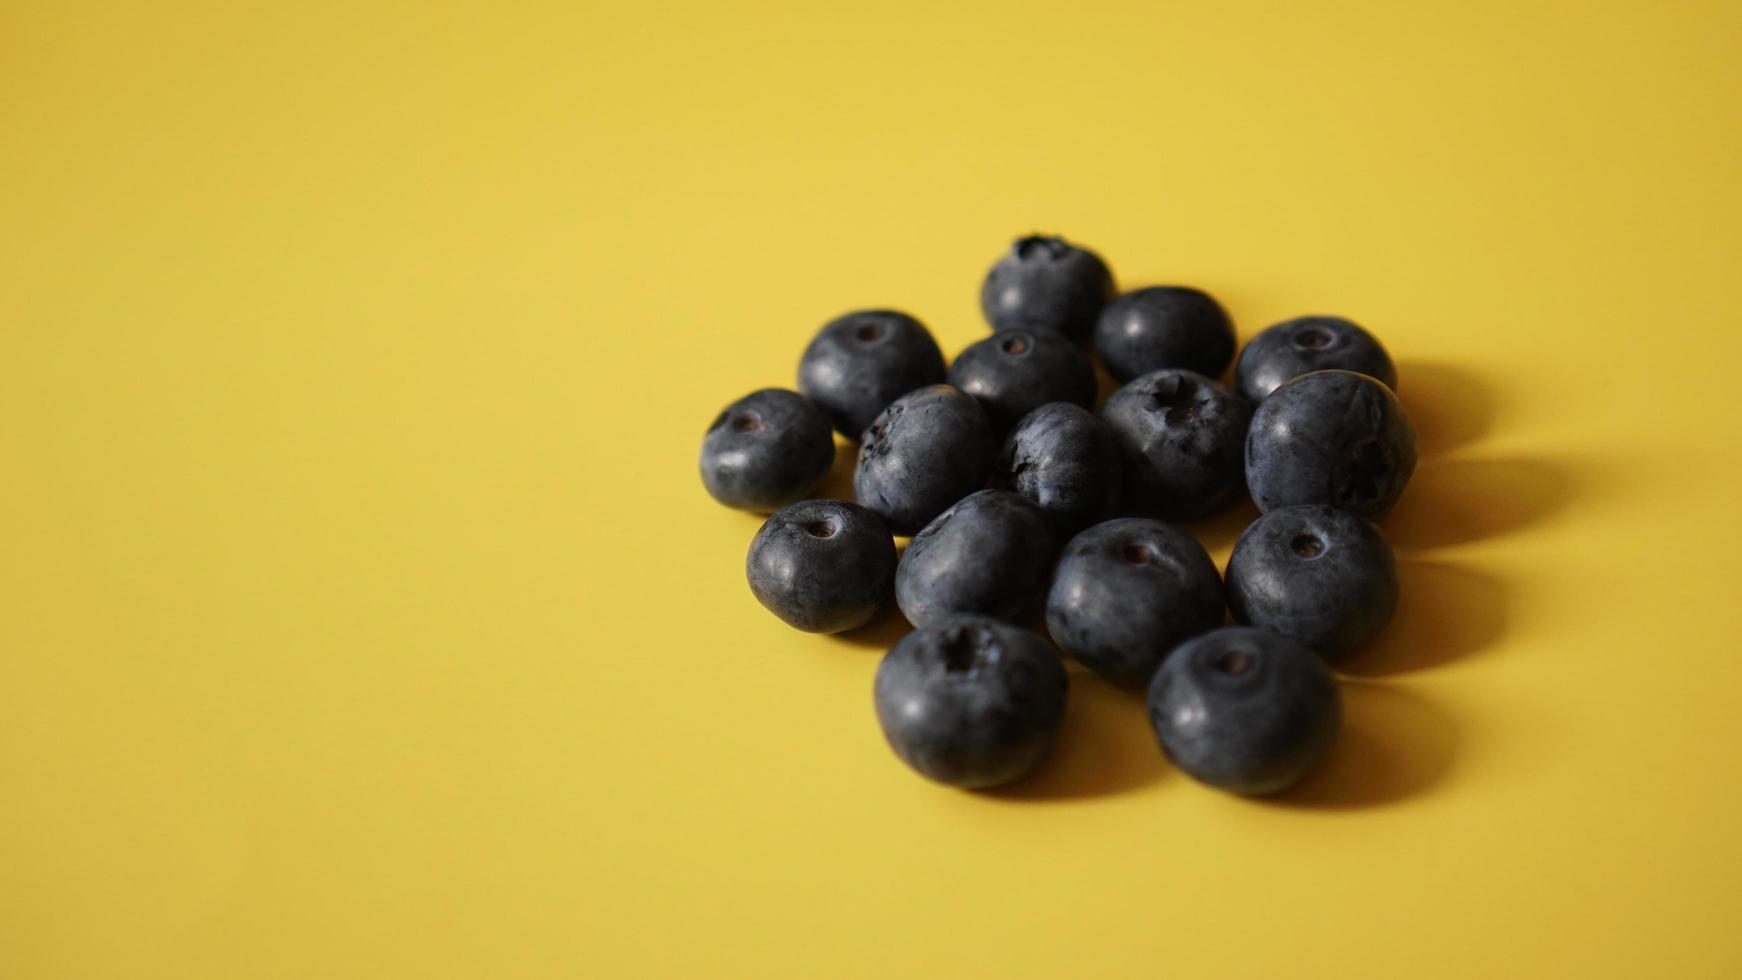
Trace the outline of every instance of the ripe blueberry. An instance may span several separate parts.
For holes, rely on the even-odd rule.
[[[1202,375],[1181,369],[1167,369],[1140,376],[1115,392],[1104,405],[1101,413],[1123,455],[1126,506],[1170,520],[1183,521],[1206,517],[1236,502],[1245,490],[1241,450],[1250,418],[1249,406],[1225,387]]]
[[[922,628],[953,614],[977,614],[1013,621],[1037,605],[1058,547],[1045,513],[1026,498],[1005,490],[984,490],[965,496],[915,534],[897,566],[894,589],[898,605],[909,622]]]
[[[1362,517],[1321,505],[1300,505],[1270,510],[1249,526],[1235,545],[1227,570],[1228,602],[1236,620],[1292,637],[1332,661],[1367,643],[1383,629],[1395,611],[1399,590],[1394,555],[1377,527]]]
[[[1035,503],[1050,516],[1059,530],[1069,533],[1112,515],[1120,491],[1121,465],[1119,450],[1105,424],[1089,410],[1074,404],[1059,402],[1041,406],[1025,416],[1004,442],[991,479],[994,486],[1015,491]]]
[[[1295,783],[1321,760],[1333,742],[1341,720],[1340,694],[1329,670],[1311,651],[1292,639],[1258,628],[1226,628],[1202,635],[1182,645],[1164,660],[1148,691],[1148,714],[1156,737],[1167,756],[1184,771],[1202,782],[1240,794],[1257,796],[1275,793]]]
[[[883,522],[872,512],[851,502],[807,499],[772,514],[754,537],[745,564],[751,590],[764,606],[792,626],[805,631],[831,633],[855,628],[871,620],[889,594],[896,562],[894,542]]]
[[[855,497],[862,504],[879,514],[896,535],[912,535],[962,497],[984,486],[996,449],[990,425],[976,400],[948,385],[934,385],[905,394],[887,407],[864,433],[854,477]]]
[[[757,391],[730,404],[719,414],[704,437],[700,457],[701,476],[707,491],[718,501],[726,506],[767,513],[803,497],[826,476],[834,456],[834,443],[828,419],[814,404],[795,392],[771,388]]]
[[[1161,521],[1127,518],[1108,521],[1086,530],[1067,543],[1057,565],[1045,606],[1048,632],[1061,649],[1091,669],[1119,684],[1145,683],[1168,652],[1187,639],[1223,624],[1223,592],[1216,568],[1203,547],[1185,532]]]
[[[1051,402],[1068,402],[1092,408],[1096,394],[1096,378],[1089,360],[1063,336],[1049,331],[1014,329],[1001,332],[970,345],[959,354],[948,372],[948,383],[978,399],[997,432],[1006,432],[1033,409]]]
[[[798,388],[821,407],[841,434],[855,441],[885,407],[907,392],[945,380],[945,361],[934,339],[921,322],[905,313],[887,310],[849,312],[823,326],[802,355],[798,370]]]
[[[981,288],[981,310],[994,331],[1018,329],[1052,330],[1076,341],[1084,340],[1092,329],[1097,315],[1115,290],[1112,275],[1103,260],[1092,251],[1066,242],[1062,237],[1033,235],[1016,240],[1009,251],[990,270]]]
[[[1232,322],[1222,307],[1206,293],[1187,287],[1149,287],[1121,294],[1102,310],[1094,331],[1095,347],[1111,375],[1121,382],[1162,368],[1184,368],[1212,378],[1219,377],[1234,357],[1235,337]]]
[[[1258,404],[1279,386],[1296,377],[1319,370],[1336,369],[1371,375],[1395,391],[1397,383],[1395,367],[1383,345],[1368,332],[1347,319],[1331,316],[1305,316],[1275,324],[1253,337],[1241,352],[1235,368],[1235,389],[1252,404]]]
[[[1323,504],[1376,520],[1388,513],[1409,480],[1417,461],[1414,429],[1392,390],[1370,376],[1337,369],[1306,374],[1278,387],[1257,407],[1245,444],[1246,479],[1252,498],[1261,511],[1299,504]]]
[[[931,780],[970,789],[998,786],[1026,775],[1044,759],[1062,722],[1068,681],[1060,659],[1044,639],[1032,632],[985,617],[957,616],[908,634],[885,655],[876,673],[873,695],[877,714],[888,744],[905,763]]]

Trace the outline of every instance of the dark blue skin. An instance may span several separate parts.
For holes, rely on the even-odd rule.
[[[834,443],[829,420],[814,404],[795,392],[770,388],[757,391],[726,406],[708,429],[700,453],[700,471],[705,487],[716,500],[730,507],[767,513],[803,498],[826,476],[834,457]]]
[[[1045,511],[1061,531],[1068,534],[1113,515],[1120,491],[1122,465],[1119,450],[1105,424],[1088,409],[1070,403],[1051,403],[1029,413],[1006,438],[992,473],[992,485],[1021,494]]]
[[[1399,591],[1395,556],[1378,528],[1370,522],[1350,513],[1319,505],[1303,505],[1270,510],[1247,528],[1235,546],[1226,572],[1229,605],[1236,620],[1286,635],[1311,648],[1328,660],[1335,660],[1368,643],[1387,625],[1396,610]]]
[[[1124,502],[1129,509],[1173,521],[1189,521],[1209,516],[1237,502],[1245,490],[1242,450],[1250,417],[1250,407],[1228,389],[1203,375],[1181,369],[1167,369],[1138,377],[1114,393],[1102,408],[1102,415],[1124,459]]]
[[[1033,235],[1016,240],[1009,251],[990,270],[981,288],[981,310],[994,331],[1025,329],[1054,331],[1080,343],[1087,338],[1101,309],[1114,293],[1113,276],[1104,261],[1093,252],[1054,236]]]
[[[1004,331],[970,345],[959,354],[948,372],[948,383],[979,400],[996,432],[1005,433],[1032,410],[1051,402],[1068,402],[1092,408],[1098,390],[1093,368],[1087,358],[1063,336],[1049,331],[1015,329]]]
[[[923,323],[906,314],[888,309],[850,312],[826,324],[806,348],[798,368],[798,388],[829,416],[837,431],[855,441],[882,410],[906,392],[944,381],[946,372],[943,354]]]
[[[1162,368],[1184,368],[1212,378],[1220,377],[1234,357],[1235,332],[1228,314],[1212,297],[1194,288],[1165,286],[1140,289],[1119,295],[1102,310],[1094,331],[1095,347],[1110,374],[1121,383]]]
[[[1153,679],[1148,696],[1148,716],[1162,750],[1182,771],[1207,784],[1248,796],[1271,795],[1292,785],[1323,760],[1341,724],[1340,696],[1334,678],[1321,659],[1296,641],[1262,629],[1239,627],[1217,630],[1186,642],[1167,657]]]
[[[980,405],[971,397],[948,385],[936,385],[913,391],[892,403],[864,433],[854,478],[855,498],[880,515],[896,535],[913,535],[960,498],[984,486],[997,449],[991,427]]]
[[[1105,522],[1080,533],[1067,544],[1056,566],[1046,605],[1046,627],[1059,648],[1097,673],[1119,684],[1134,685],[1147,682],[1167,654],[1186,639],[1221,626],[1224,614],[1222,585],[1216,567],[1203,547],[1186,532],[1158,520],[1127,518]]]
[[[1255,411],[1245,445],[1246,480],[1253,500],[1262,512],[1299,504],[1323,504],[1377,521],[1389,512],[1404,489],[1416,466],[1416,438],[1408,417],[1390,389],[1370,376],[1344,371],[1321,371],[1299,377],[1274,390]]]
[[[1340,317],[1315,315],[1296,318],[1273,325],[1252,338],[1241,352],[1235,368],[1235,386],[1238,393],[1256,405],[1283,383],[1305,374],[1328,369],[1348,370],[1375,377],[1395,392],[1397,384],[1396,370],[1388,353],[1377,339],[1353,322]]]
[[[1013,622],[1039,606],[1058,545],[1046,514],[1026,498],[1005,490],[984,490],[966,496],[937,517],[912,538],[896,569],[895,596],[903,615],[915,626],[926,627],[953,614],[978,614]]]
[[[1060,658],[1044,639],[1032,632],[985,617],[957,616],[908,634],[886,654],[877,669],[873,700],[885,737],[897,756],[919,773],[938,782],[971,790],[1006,784],[1031,772],[1047,756],[1062,721],[1068,683]]]
[[[754,537],[745,563],[751,590],[763,605],[793,627],[810,632],[835,633],[863,625],[875,615],[889,595],[897,560],[892,536],[879,517],[862,506],[838,500],[806,500],[773,513]]]

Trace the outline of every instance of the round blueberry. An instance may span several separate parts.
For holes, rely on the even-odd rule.
[[[985,318],[995,331],[1022,329],[1054,331],[1076,341],[1084,340],[1093,328],[1096,317],[1115,290],[1112,275],[1104,261],[1092,251],[1069,243],[1060,237],[1033,235],[1016,240],[1009,251],[990,270],[981,289],[981,305]]]
[[[1245,445],[1246,480],[1253,499],[1261,512],[1298,504],[1324,504],[1376,520],[1388,513],[1406,486],[1417,462],[1414,429],[1392,390],[1370,376],[1346,371],[1322,371],[1301,376],[1279,387],[1262,402],[1254,414]]]
[[[773,514],[756,534],[747,553],[746,570],[752,592],[765,607],[793,627],[810,632],[832,633],[852,629],[872,619],[889,595],[897,557],[892,536],[877,515],[856,504],[835,500],[809,500],[796,503]]]
[[[1169,655],[1156,673],[1148,693],[1148,716],[1162,750],[1178,767],[1204,783],[1245,795],[1258,796],[1278,792],[1297,782],[1322,759],[1333,742],[1341,720],[1340,696],[1334,679],[1322,660],[1296,641],[1260,628],[1221,629],[1190,640]]]
[[[1088,359],[1064,337],[1050,331],[1012,329],[981,340],[962,350],[948,372],[948,383],[979,400],[997,432],[1007,431],[1032,410],[1051,402],[1068,402],[1092,408],[1097,389],[1094,371]]]
[[[1296,318],[1273,325],[1253,337],[1241,352],[1235,368],[1235,387],[1241,395],[1254,404],[1259,403],[1279,386],[1296,377],[1320,370],[1334,369],[1352,371],[1374,377],[1395,391],[1397,383],[1395,367],[1383,345],[1369,333],[1351,321],[1340,317],[1315,315]]]
[[[1235,336],[1232,322],[1222,307],[1206,293],[1187,287],[1149,287],[1121,294],[1104,308],[1097,321],[1094,335],[1095,347],[1111,375],[1120,382],[1163,368],[1184,368],[1212,378],[1221,376],[1234,356]]]
[[[814,404],[795,392],[771,388],[757,391],[730,404],[717,416],[704,437],[700,457],[701,476],[707,491],[718,501],[726,506],[767,513],[803,497],[826,476],[834,456],[834,443],[828,419]]]
[[[958,616],[908,634],[883,657],[876,674],[873,700],[887,743],[906,764],[931,780],[972,790],[1006,784],[1030,772],[1046,757],[1062,721],[1068,681],[1059,657],[1043,638],[1029,631],[985,617]]]
[[[798,388],[820,406],[841,434],[856,441],[880,412],[902,394],[945,380],[945,363],[938,345],[921,322],[905,313],[887,310],[850,312],[826,324],[806,348],[798,367]]]
[[[1072,532],[1112,515],[1120,489],[1121,464],[1119,450],[1105,424],[1089,410],[1078,405],[1063,402],[1044,405],[1025,416],[1006,439],[992,473],[992,485],[1018,493],[1040,506],[1062,531]]]
[[[1241,451],[1250,418],[1249,406],[1225,387],[1201,374],[1181,369],[1167,369],[1143,375],[1116,391],[1103,406],[1102,414],[1124,459],[1125,505],[1173,521],[1195,520],[1217,512],[1236,502],[1245,490]]]
[[[1331,661],[1373,640],[1394,615],[1399,591],[1395,558],[1377,526],[1350,513],[1319,505],[1301,505],[1271,510],[1249,526],[1237,541],[1227,569],[1229,605],[1237,620],[1294,638]]]
[[[1003,490],[983,490],[964,497],[915,534],[897,566],[894,589],[897,603],[909,622],[922,628],[953,614],[977,614],[1013,621],[1037,605],[1058,547],[1045,513],[1023,496]]]
[[[886,408],[864,433],[854,477],[855,499],[879,514],[897,535],[911,535],[964,496],[984,486],[995,454],[995,440],[984,412],[973,398],[948,385],[934,385],[905,394]]]
[[[1187,639],[1223,624],[1223,592],[1217,569],[1204,548],[1187,533],[1158,520],[1127,518],[1109,521],[1086,530],[1067,543],[1058,562],[1045,605],[1048,632],[1062,650],[1097,673],[1119,684],[1146,683],[1168,652]]]

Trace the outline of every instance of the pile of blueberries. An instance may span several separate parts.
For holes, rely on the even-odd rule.
[[[1051,236],[1019,238],[985,277],[980,303],[994,333],[964,349],[950,365],[918,319],[889,309],[848,313],[823,326],[798,366],[798,390],[761,389],[725,407],[706,433],[699,462],[706,489],[724,505],[772,514],[754,537],[746,560],[750,589],[764,606],[797,629],[819,632],[849,631],[870,622],[891,596],[914,628],[885,654],[875,675],[874,708],[894,753],[927,778],[972,789],[1018,780],[1044,760],[1062,723],[1068,682],[1058,650],[1118,685],[1147,685],[1148,715],[1163,752],[1199,781],[1245,795],[1272,794],[1296,782],[1324,757],[1341,723],[1340,694],[1328,664],[1373,639],[1392,617],[1399,597],[1395,558],[1375,522],[1392,508],[1416,466],[1415,433],[1396,396],[1395,367],[1381,343],[1350,320],[1326,316],[1298,317],[1263,330],[1238,355],[1231,388],[1220,383],[1237,346],[1229,315],[1205,292],[1185,287],[1152,287],[1116,294],[1110,269],[1095,252]],[[1202,545],[1178,527],[1235,506],[1249,495],[1261,514],[1239,537],[1223,579]],[[852,501],[808,498],[832,467],[835,431],[859,442]],[[1087,346],[1121,386],[1094,412],[1098,380]],[[894,536],[913,536],[899,560]]]

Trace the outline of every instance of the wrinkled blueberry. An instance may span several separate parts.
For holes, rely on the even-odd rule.
[[[1105,424],[1089,410],[1078,405],[1063,402],[1044,405],[1025,416],[1005,440],[991,477],[994,486],[1019,493],[1045,510],[1060,530],[1070,533],[1112,515],[1120,491],[1121,465],[1119,450]]]
[[[1051,402],[1068,402],[1092,408],[1097,388],[1094,371],[1088,359],[1064,337],[1050,331],[1012,329],[981,340],[962,350],[948,372],[948,383],[979,400],[995,430],[1004,433],[1035,408]]]
[[[915,534],[897,566],[894,590],[899,607],[909,622],[922,628],[953,614],[977,614],[1013,621],[1037,606],[1058,547],[1045,513],[1026,498],[1005,490],[984,490],[965,496]]]
[[[798,388],[821,407],[841,434],[856,441],[882,410],[906,392],[945,380],[945,363],[938,345],[921,322],[905,313],[887,310],[871,310],[848,313],[824,325],[802,355],[798,370]]]
[[[1348,319],[1331,316],[1303,316],[1273,325],[1253,337],[1241,352],[1235,368],[1235,386],[1238,393],[1256,405],[1279,386],[1300,375],[1328,369],[1348,370],[1372,376],[1395,391],[1397,384],[1396,371],[1388,353],[1375,337]]]
[[[802,498],[825,477],[834,458],[834,443],[828,418],[813,404],[798,393],[772,388],[759,390],[732,403],[719,414],[704,437],[700,457],[700,472],[706,489],[717,501],[728,506],[766,513]]]
[[[1143,375],[1116,391],[1102,408],[1102,414],[1124,459],[1124,505],[1137,511],[1176,521],[1193,520],[1213,514],[1236,502],[1245,490],[1241,454],[1251,413],[1247,404],[1222,385],[1200,374],[1181,369],[1167,369]]]
[[[905,394],[882,412],[864,433],[854,478],[856,500],[880,515],[896,535],[912,535],[958,500],[985,485],[995,452],[995,441],[985,414],[973,398],[948,385],[934,385]]]
[[[1218,571],[1204,548],[1184,531],[1157,520],[1127,518],[1108,521],[1086,530],[1068,542],[1058,562],[1046,602],[1047,630],[1061,649],[1091,669],[1118,684],[1146,683],[1164,657],[1182,641],[1223,624],[1223,593]]]
[[[1321,659],[1296,641],[1262,629],[1241,627],[1217,630],[1189,641],[1166,657],[1149,688],[1148,716],[1163,751],[1178,767],[1204,783],[1245,795],[1269,795],[1294,784],[1321,760],[1333,742],[1341,720],[1340,696],[1334,678]]]
[[[1078,342],[1088,337],[1097,316],[1114,291],[1113,277],[1104,261],[1093,252],[1054,236],[1033,235],[1016,240],[1009,251],[990,270],[981,289],[981,306],[985,318],[995,331],[1018,329],[1052,330]]]
[[[1301,376],[1275,389],[1255,411],[1245,445],[1246,480],[1253,500],[1261,511],[1300,504],[1325,504],[1376,520],[1391,510],[1416,467],[1415,433],[1407,415],[1391,390],[1370,376],[1344,371],[1322,371]]]
[[[1207,293],[1188,287],[1149,287],[1121,294],[1102,310],[1094,331],[1095,347],[1112,377],[1122,382],[1162,368],[1184,368],[1215,379],[1225,371],[1234,355],[1235,337],[1232,322],[1223,308]]]
[[[754,537],[745,563],[751,590],[764,606],[792,626],[805,631],[831,633],[860,627],[876,613],[890,592],[896,561],[894,542],[883,522],[873,512],[855,504],[834,500],[806,500],[773,513]]]
[[[1301,505],[1270,510],[1244,530],[1234,549],[1227,570],[1228,603],[1237,620],[1294,638],[1330,660],[1340,657],[1372,640],[1392,618],[1399,592],[1395,557],[1376,525],[1351,513],[1319,505]]]
[[[1068,681],[1059,657],[1043,638],[1029,631],[985,617],[959,615],[908,634],[885,655],[878,668],[874,688],[875,709],[887,741],[898,756],[919,773],[938,782],[973,789],[1002,785],[1029,773],[1046,757],[1062,721]]]

